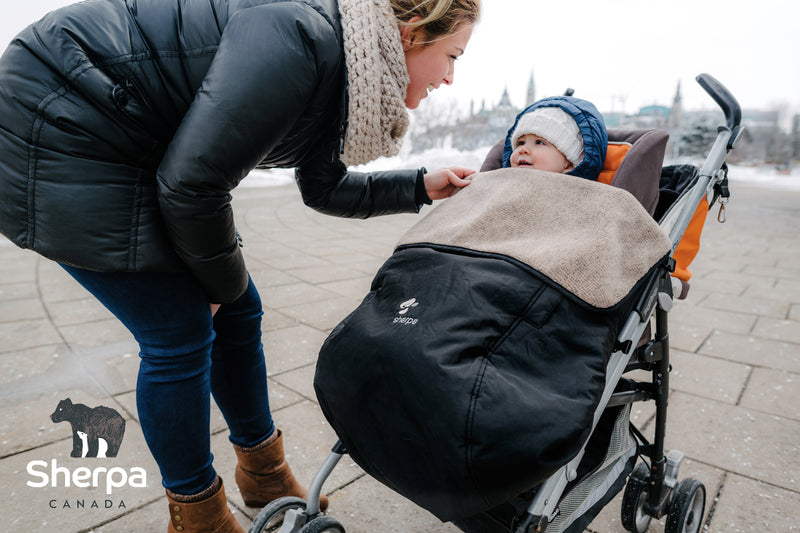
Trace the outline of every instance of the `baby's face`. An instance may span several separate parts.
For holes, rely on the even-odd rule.
[[[544,139],[534,134],[525,134],[518,139],[517,144],[510,158],[510,167],[516,167],[531,168],[539,170],[561,173],[567,172],[573,169],[574,167],[561,152],[556,149],[553,145]]]

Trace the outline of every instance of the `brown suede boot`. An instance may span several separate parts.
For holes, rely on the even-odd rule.
[[[246,533],[231,512],[228,506],[221,478],[217,477],[214,483],[207,489],[201,493],[189,496],[179,495],[168,490],[166,491],[169,502],[170,520],[168,527],[168,533]]]
[[[275,434],[261,443],[251,448],[245,448],[234,445],[238,461],[235,473],[236,482],[246,505],[252,507],[262,507],[279,497],[288,496],[294,496],[307,499],[307,489],[298,483],[285,459],[282,438],[282,434],[279,430],[275,430]],[[322,493],[320,499],[320,509],[324,511],[328,505],[328,498]]]

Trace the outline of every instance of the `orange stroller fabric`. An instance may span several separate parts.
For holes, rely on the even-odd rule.
[[[673,276],[684,281],[688,281],[692,274],[688,267],[698,252],[700,247],[700,237],[709,208],[708,200],[705,197],[698,206],[686,230],[673,255],[676,262],[676,267]]]

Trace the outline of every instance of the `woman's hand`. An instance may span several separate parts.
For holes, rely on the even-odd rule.
[[[210,309],[212,317],[212,319],[218,310],[221,304],[210,303]]]
[[[468,177],[477,171],[461,167],[450,167],[437,170],[433,172],[427,173],[423,177],[427,194],[431,200],[437,200],[446,198],[450,196],[459,189],[469,185],[470,181]]]

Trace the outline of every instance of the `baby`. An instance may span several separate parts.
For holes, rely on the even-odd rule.
[[[608,142],[608,138],[603,118],[594,105],[585,100],[567,96],[556,96],[542,99],[531,105],[518,115],[506,138],[503,159],[503,167],[520,167],[574,175],[595,181],[603,167]]]

